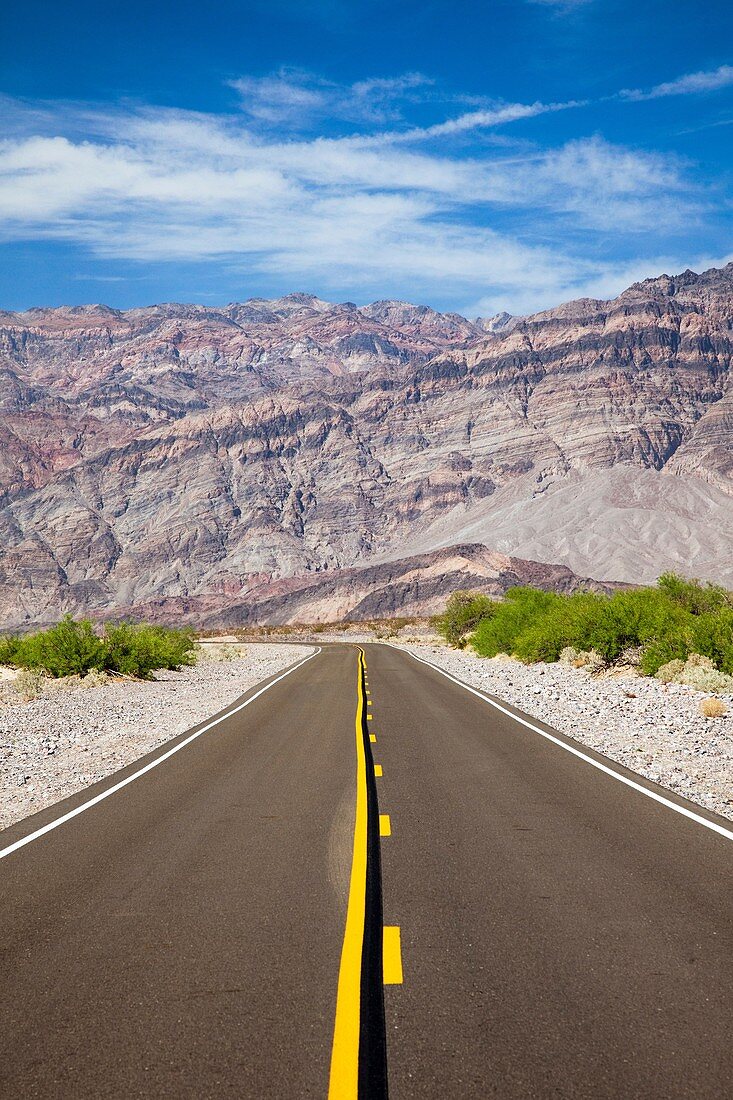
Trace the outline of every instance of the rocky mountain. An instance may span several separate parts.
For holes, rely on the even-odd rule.
[[[618,586],[580,577],[564,566],[553,566],[500,554],[480,544],[464,544],[390,561],[273,580],[256,581],[236,599],[214,595],[158,598],[131,609],[134,616],[150,621],[168,622],[181,619],[216,627],[229,627],[262,623],[277,625],[299,622],[361,621],[365,619],[433,614],[443,609],[448,595],[457,590],[479,591],[499,598],[513,585],[528,584],[548,590],[571,593],[580,590],[609,591]]]
[[[0,313],[0,609],[6,627],[55,618],[63,611],[117,614],[144,607],[201,618],[234,607],[239,621],[247,621],[247,607],[284,618],[332,617],[333,606],[357,607],[363,583],[382,583],[369,569],[412,570],[403,560],[470,543],[507,557],[561,565],[578,576],[644,582],[668,567],[733,583],[733,388],[733,264],[723,269],[645,280],[609,302],[580,300],[531,317],[473,321],[398,301],[333,305],[303,294],[235,304],[219,309],[176,303],[126,311],[93,306]],[[412,611],[421,602],[398,587]],[[292,604],[267,604],[267,592]]]

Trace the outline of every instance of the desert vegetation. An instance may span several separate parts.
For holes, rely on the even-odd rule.
[[[444,612],[433,619],[433,626],[453,647],[462,648],[468,643],[480,656],[492,657],[504,652],[526,663],[563,661],[593,671],[624,663],[663,681],[685,683],[702,691],[733,691],[733,594],[717,584],[704,584],[666,572],[654,586],[620,590],[610,595],[586,592],[564,595],[528,587],[512,587],[501,602],[490,600],[480,593],[453,593]]]
[[[73,676],[88,677],[95,673],[114,673],[147,680],[156,669],[177,669],[195,663],[197,643],[194,632],[186,629],[172,629],[144,624],[121,623],[107,624],[100,633],[89,620],[75,621],[68,616],[58,624],[46,630],[21,636],[6,636],[0,640],[0,664],[26,670],[24,678],[31,690],[34,673],[56,678]]]

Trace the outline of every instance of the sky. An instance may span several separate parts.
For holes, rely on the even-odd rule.
[[[99,302],[122,308],[175,300],[213,305],[299,291],[356,303],[396,297],[471,316],[536,311],[579,296],[608,298],[645,276],[723,265],[733,259],[733,5],[715,0],[696,6],[676,0],[219,0],[198,2],[5,0],[0,11],[0,309]]]

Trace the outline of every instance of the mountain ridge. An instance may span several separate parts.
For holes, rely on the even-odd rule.
[[[568,567],[578,576],[647,581],[654,563],[732,581],[733,411],[733,266],[644,280],[609,301],[581,299],[529,317],[499,318],[497,332],[460,316],[391,300],[332,305],[305,293],[232,304],[221,310],[175,303],[124,311],[89,305],[0,315],[0,612],[10,626],[47,618],[50,609],[120,614],[152,600],[246,594],[257,576],[276,581],[329,569],[346,570],[448,545],[453,532],[513,557]],[[624,502],[643,481],[646,505]]]

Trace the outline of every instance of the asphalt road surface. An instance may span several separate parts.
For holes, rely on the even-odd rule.
[[[244,696],[237,712],[172,741],[128,769],[0,834],[0,1094],[4,1097],[242,1097],[419,1098],[730,1097],[733,1093],[732,825],[581,748],[582,758],[538,732],[495,707],[411,656],[387,646],[338,644]]]

